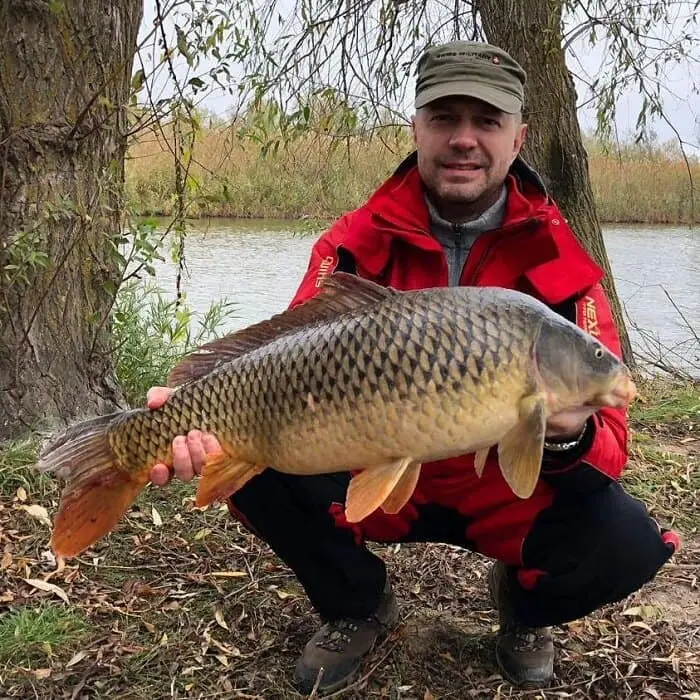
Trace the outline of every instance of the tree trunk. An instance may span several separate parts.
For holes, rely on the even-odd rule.
[[[109,410],[120,402],[110,356],[108,318],[118,276],[115,248],[120,234],[126,130],[125,104],[128,98],[132,63],[142,11],[142,0],[103,2],[24,0],[2,0],[0,7],[0,440],[47,422],[54,423]]]
[[[576,96],[573,81],[566,66],[562,30],[562,0],[475,0],[488,41],[510,52],[527,72],[526,99],[524,119],[529,125],[528,136],[523,155],[541,174],[549,190],[581,242],[605,271],[604,287],[609,297],[620,334],[625,362],[633,363],[631,348],[603,239],[590,183],[587,159],[576,114]]]

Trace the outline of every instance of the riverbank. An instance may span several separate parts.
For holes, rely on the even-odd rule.
[[[410,138],[405,130],[385,130],[379,138],[354,137],[350,140],[335,141],[324,135],[308,136],[263,154],[262,146],[235,136],[233,130],[220,127],[202,130],[195,144],[186,186],[187,214],[194,217],[263,218],[329,220],[357,207],[384,180],[411,149]],[[693,209],[688,167],[671,143],[650,147],[623,146],[608,153],[592,140],[588,140],[589,168],[595,199],[601,221],[608,223],[685,224],[698,219],[697,206]],[[143,133],[131,145],[126,167],[127,200],[136,215],[171,215],[175,205],[174,170],[171,145],[161,133]],[[700,161],[696,157],[689,164],[693,182],[700,182]]]
[[[37,444],[30,438],[0,448],[0,685],[7,698],[119,697],[132,698],[186,697],[191,698],[242,697],[268,700],[297,697],[290,683],[295,659],[318,622],[296,580],[267,547],[228,517],[225,507],[195,509],[192,484],[145,490],[115,532],[60,570],[46,546],[60,491],[58,482],[31,472]],[[558,650],[555,682],[537,697],[591,698],[694,697],[700,684],[696,634],[700,623],[700,539],[699,466],[700,384],[644,383],[632,410],[631,460],[623,481],[634,494],[646,500],[658,521],[679,530],[685,545],[650,585],[626,600],[554,631]],[[399,698],[425,700],[440,697],[532,697],[532,692],[515,691],[499,677],[493,661],[493,632],[498,620],[488,601],[485,583],[487,559],[442,545],[372,546],[387,561],[401,603],[402,625],[367,661],[358,684],[339,695],[345,698]]]

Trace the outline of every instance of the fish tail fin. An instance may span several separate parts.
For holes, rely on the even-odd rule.
[[[93,419],[78,424],[69,429],[43,451],[36,466],[37,470],[43,473],[55,473],[66,481],[58,512],[55,519],[51,545],[55,553],[63,557],[70,557],[78,555],[113,528],[146,484],[147,474],[140,481],[120,468],[119,460],[112,450],[109,439],[109,428],[115,418],[124,416],[123,412]]]
[[[196,504],[199,508],[217,501],[222,502],[241,488],[252,478],[266,469],[266,467],[236,458],[225,451],[218,453],[207,455],[197,489]]]

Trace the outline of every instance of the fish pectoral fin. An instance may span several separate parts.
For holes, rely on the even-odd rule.
[[[407,504],[414,491],[420,475],[421,463],[413,461],[406,467],[395,486],[381,505],[382,510],[388,514],[396,514]]]
[[[230,496],[242,488],[250,479],[264,471],[266,467],[236,458],[223,451],[223,452],[207,455],[197,489],[196,502],[197,507],[208,505],[216,501],[223,502]]]
[[[346,518],[348,522],[352,523],[361,521],[385,502],[399,482],[410,465],[415,463],[412,458],[406,457],[384,464],[371,466],[353,477],[348,488],[346,499]]]
[[[477,451],[474,458],[474,466],[476,474],[480,478],[482,477],[486,462],[490,450],[490,446]]]
[[[535,489],[540,474],[544,445],[546,421],[545,397],[538,394],[523,398],[520,404],[520,422],[502,438],[498,446],[499,465],[505,480],[516,495],[521,498],[529,498]]]

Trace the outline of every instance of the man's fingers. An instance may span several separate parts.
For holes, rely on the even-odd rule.
[[[185,482],[191,481],[194,476],[194,471],[186,437],[182,436],[177,436],[173,441],[173,466],[175,474],[179,479]]]
[[[222,449],[220,444],[215,436],[209,433],[202,434],[202,439],[204,450],[206,454],[216,454],[222,452]]]
[[[192,467],[194,474],[201,474],[203,465],[206,458],[205,448],[203,444],[203,437],[201,431],[197,430],[191,430],[187,436],[187,443]]]
[[[580,407],[571,409],[553,415],[547,420],[546,433],[546,437],[571,437],[579,435],[589,417],[596,412],[596,408],[592,407]]]
[[[164,486],[169,482],[171,474],[169,468],[164,464],[160,463],[155,465],[154,465],[150,473],[150,479],[153,484],[157,486]]]
[[[147,407],[150,409],[155,409],[159,408],[163,405],[173,392],[173,389],[166,387],[162,387],[156,386],[149,389],[147,393]]]

